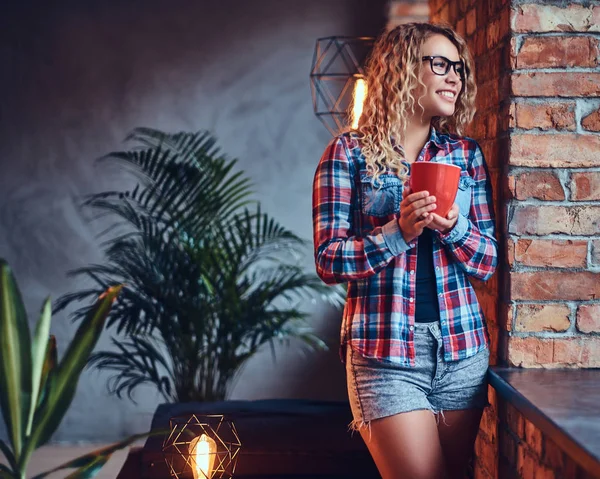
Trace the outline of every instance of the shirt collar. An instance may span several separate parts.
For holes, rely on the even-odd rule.
[[[438,148],[443,149],[445,148],[445,143],[443,137],[442,139],[442,134],[438,133],[435,127],[431,124],[430,127],[430,133],[428,141],[425,143],[431,143],[435,144]],[[391,140],[392,146],[395,148],[397,145],[394,138],[392,136]]]
[[[440,148],[444,148],[444,142],[440,135],[437,131],[433,125],[431,125],[430,130],[430,132],[429,141],[433,143]]]

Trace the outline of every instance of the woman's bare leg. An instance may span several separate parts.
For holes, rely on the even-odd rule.
[[[438,424],[439,436],[448,475],[448,479],[464,479],[469,459],[473,451],[483,411],[482,409],[468,409],[466,410],[444,411],[445,422],[441,417]]]
[[[439,439],[435,416],[430,410],[417,410],[371,421],[369,425],[360,428],[360,432],[372,456],[383,479],[445,479],[443,454]]]

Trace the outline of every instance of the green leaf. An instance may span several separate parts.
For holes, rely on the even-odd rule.
[[[68,475],[65,479],[87,479],[95,477],[102,468],[106,463],[110,456],[108,457],[101,456],[96,458],[93,462],[86,466],[81,468],[73,473]]]
[[[113,453],[128,446],[134,442],[145,437],[150,436],[165,434],[169,432],[168,430],[157,430],[149,432],[133,435],[123,440],[111,445],[86,454],[77,458],[71,460],[53,469],[37,475],[33,479],[41,479],[55,472],[65,469],[79,468],[79,470],[66,477],[74,479],[85,479],[94,477],[102,467],[110,458]]]
[[[5,466],[2,464],[0,464],[0,479],[15,479],[17,476]]]
[[[54,374],[49,380],[47,397],[35,418],[33,430],[22,460],[18,463],[22,470],[32,451],[48,441],[57,428],[69,407],[74,396],[80,375],[87,363],[89,357],[99,338],[113,302],[121,290],[122,286],[110,287],[104,294],[102,294],[86,318],[80,325],[75,335],[76,339],[71,342]]]
[[[47,385],[50,377],[54,375],[57,363],[57,350],[56,337],[51,334],[47,344],[46,350],[42,372],[40,380],[39,391],[40,391],[36,408],[39,407],[44,401],[47,396]]]
[[[15,456],[18,460],[22,451],[27,409],[24,405],[29,405],[31,389],[31,363],[29,330],[27,317],[19,289],[11,270],[5,260],[0,259],[0,404]]]
[[[17,470],[17,465],[14,456],[12,452],[9,448],[4,441],[0,440],[0,451],[3,453],[11,468],[15,471]]]
[[[37,406],[40,393],[40,389],[42,385],[42,375],[47,354],[52,313],[50,300],[48,297],[44,304],[41,315],[35,330],[32,347],[32,388],[28,419],[26,430],[26,436],[30,436],[35,412]]]

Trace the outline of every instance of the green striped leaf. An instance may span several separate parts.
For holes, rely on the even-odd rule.
[[[0,440],[0,450],[4,455],[9,465],[13,470],[13,471],[17,470],[17,465],[14,456],[12,452],[9,448],[4,441]]]
[[[80,468],[76,471],[67,477],[75,479],[85,479],[94,477],[104,464],[109,460],[113,453],[128,446],[134,442],[145,437],[150,436],[168,433],[168,430],[157,430],[152,432],[133,435],[123,440],[109,446],[97,450],[71,460],[49,471],[37,475],[32,479],[42,479],[51,474],[60,470],[67,469]]]
[[[21,295],[12,272],[5,260],[0,259],[0,405],[15,457],[18,461],[23,447],[23,439],[28,409],[25,405],[29,405],[31,390],[31,369],[30,340],[28,322]]]
[[[32,385],[31,398],[26,429],[26,436],[30,436],[32,427],[34,415],[39,399],[42,375],[48,348],[50,327],[52,312],[50,299],[48,297],[44,304],[41,315],[35,330],[32,347]]]
[[[47,346],[40,381],[39,391],[40,391],[37,404],[37,408],[41,406],[47,396],[47,383],[49,378],[54,374],[57,363],[57,351],[56,338],[54,335],[50,335]]]
[[[0,479],[14,479],[18,476],[15,476],[13,472],[8,469],[7,467],[2,464],[0,464]]]
[[[102,468],[106,463],[110,456],[107,457],[103,456],[99,456],[92,462],[86,466],[68,475],[65,479],[89,479],[95,477]]]
[[[34,419],[32,434],[19,464],[22,469],[28,460],[33,450],[47,442],[60,424],[74,397],[79,378],[99,338],[113,302],[121,291],[122,286],[110,287],[106,292],[102,294],[87,316],[81,323],[76,333],[75,338],[68,347],[54,374],[48,378],[47,396],[44,401]]]

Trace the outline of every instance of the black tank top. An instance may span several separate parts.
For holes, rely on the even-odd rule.
[[[439,321],[439,306],[437,296],[437,292],[433,259],[433,234],[432,230],[428,228],[424,228],[423,232],[418,239],[417,263],[416,278],[416,305],[415,322],[425,323]]]

